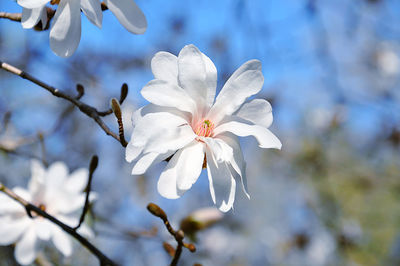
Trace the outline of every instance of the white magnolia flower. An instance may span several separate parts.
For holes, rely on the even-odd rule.
[[[85,201],[85,194],[82,192],[86,185],[88,177],[88,170],[83,168],[75,171],[69,176],[68,169],[64,163],[60,162],[53,163],[46,171],[38,161],[33,160],[31,164],[32,176],[28,186],[28,190],[17,186],[13,190],[17,195],[39,207],[69,226],[75,226],[78,224],[81,211]],[[61,251],[64,256],[69,256],[72,252],[72,245],[69,235],[50,221],[32,213],[33,219],[28,216],[24,207],[4,194],[0,194],[0,244],[5,246],[16,242],[15,251],[15,257],[18,262],[23,265],[32,263],[36,256],[39,246],[38,240],[52,240],[57,249]],[[92,236],[93,234],[90,228],[83,223],[79,229],[81,233]]]
[[[93,24],[100,28],[102,24],[102,15],[101,4],[99,0],[53,0],[52,3],[59,3],[53,19],[54,20],[50,31],[50,46],[54,53],[62,57],[70,57],[75,51],[79,44],[81,36],[81,10]],[[125,28],[129,31],[136,34],[143,34],[147,27],[147,22],[145,16],[133,0],[105,0],[104,2],[111,11]],[[23,7],[21,23],[24,28],[33,28],[40,20],[43,28],[46,26],[48,18],[47,17],[46,5],[50,0],[17,0],[18,4]]]
[[[217,77],[217,71],[211,60],[193,45],[188,45],[181,50],[178,57],[166,52],[159,52],[152,59],[151,66],[155,79],[149,82],[141,91],[142,96],[151,103],[136,112],[133,118],[134,128],[131,139],[126,150],[126,160],[129,162],[136,161],[131,174],[143,174],[153,163],[162,161],[172,156],[158,181],[158,190],[161,195],[171,199],[178,198],[194,184],[202,171],[203,165],[207,167],[211,197],[220,210],[225,212],[231,209],[233,205],[237,179],[241,181],[244,192],[248,196],[246,185],[245,164],[237,136],[254,136],[262,148],[281,148],[281,141],[267,129],[272,123],[272,108],[267,101],[258,98],[245,103],[247,98],[261,91],[264,79],[261,70],[261,63],[257,60],[251,60],[242,65],[229,79],[215,100]]]

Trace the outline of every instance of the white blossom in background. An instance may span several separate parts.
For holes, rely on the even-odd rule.
[[[217,77],[217,71],[211,60],[193,45],[187,45],[180,52],[178,57],[166,52],[159,52],[152,59],[151,66],[155,79],[149,82],[141,91],[142,96],[151,103],[136,111],[133,118],[134,128],[131,139],[126,149],[126,161],[135,163],[131,174],[142,174],[153,164],[172,156],[158,181],[158,190],[161,195],[170,199],[177,199],[194,184],[202,171],[203,165],[207,168],[210,192],[213,201],[221,211],[226,212],[232,209],[237,182],[241,183],[245,194],[249,197],[247,190],[245,171],[245,163],[237,136],[254,136],[262,148],[281,148],[281,143],[277,137],[268,130],[273,120],[271,105],[266,100],[256,99],[246,102],[247,98],[258,93],[262,87],[264,79],[261,70],[261,63],[257,60],[251,60],[242,65],[228,80],[215,100]]]
[[[62,222],[72,227],[78,224],[80,215],[85,201],[85,194],[83,191],[87,183],[88,177],[88,170],[83,168],[78,169],[69,175],[67,166],[61,162],[54,163],[46,170],[37,160],[32,160],[31,165],[32,176],[28,185],[28,190],[17,186],[13,190],[17,195],[44,210]],[[16,244],[14,253],[16,259],[19,263],[24,265],[32,263],[36,257],[39,247],[39,240],[52,241],[58,250],[65,256],[70,256],[72,252],[72,243],[69,235],[57,226],[46,219],[37,215],[33,212],[33,219],[28,216],[24,207],[4,194],[0,194],[0,245]],[[94,234],[87,225],[83,224],[77,231],[90,237]]]
[[[102,23],[102,15],[101,2],[98,0],[57,0],[52,2],[58,3],[50,31],[50,46],[54,53],[62,57],[70,57],[75,51],[79,44],[81,36],[81,10],[92,23],[101,29]],[[143,34],[147,28],[147,22],[143,13],[133,0],[105,0],[104,2],[110,10],[117,18],[124,27],[129,31],[136,34]],[[18,4],[23,7],[21,23],[24,28],[31,28],[41,21],[43,30],[48,22],[46,7],[49,0],[17,0]]]

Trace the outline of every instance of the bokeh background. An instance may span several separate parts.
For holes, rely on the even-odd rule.
[[[111,97],[118,97],[121,83],[129,84],[129,96],[122,106],[127,137],[131,129],[130,116],[134,110],[146,104],[139,91],[152,77],[149,61],[157,51],[168,51],[177,54],[184,45],[192,43],[211,58],[218,69],[218,90],[237,67],[253,57],[262,61],[265,84],[259,97],[270,100],[274,111],[274,122],[271,130],[282,140],[282,151],[258,149],[255,139],[241,139],[247,163],[247,172],[251,201],[238,188],[234,209],[212,226],[196,233],[194,237],[198,252],[192,254],[184,250],[181,265],[304,265],[400,265],[400,155],[400,84],[400,2],[396,0],[224,0],[216,1],[190,0],[184,1],[136,0],[148,19],[148,31],[143,35],[132,35],[123,28],[109,11],[105,11],[102,30],[98,29],[82,15],[82,36],[79,48],[72,57],[65,59],[55,56],[49,48],[48,31],[25,30],[16,22],[0,19],[0,60],[16,65],[42,80],[73,95],[77,83],[84,85],[86,93],[82,100],[102,110],[108,108]],[[5,71],[0,71],[0,178],[7,186],[26,185],[30,175],[30,159],[35,156],[49,163],[62,160],[72,169],[87,167],[93,154],[98,154],[100,162],[92,185],[99,196],[92,209],[89,221],[97,234],[93,242],[108,255],[122,265],[167,265],[171,259],[162,246],[163,241],[176,245],[159,220],[145,211],[148,202],[155,202],[165,210],[175,228],[192,212],[212,205],[205,170],[196,185],[179,200],[166,200],[157,194],[156,183],[165,162],[152,168],[145,176],[130,176],[131,166],[124,159],[124,149],[113,138],[109,137],[90,119],[64,101],[56,98],[43,89]],[[76,243],[74,255],[64,259],[51,244],[43,243],[44,248],[36,265],[48,262],[58,265],[97,265],[96,259]],[[0,265],[15,265],[12,246],[0,247]],[[1,0],[0,11],[21,12],[21,8],[12,0]],[[111,116],[105,120],[112,129],[117,130],[116,120]]]

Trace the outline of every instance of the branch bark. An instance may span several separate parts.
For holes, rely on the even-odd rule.
[[[0,61],[1,68],[11,73],[29,81],[45,89],[55,96],[61,98],[70,102],[74,105],[79,108],[80,111],[88,116],[94,120],[103,130],[106,134],[112,137],[118,141],[121,145],[125,147],[126,145],[125,141],[120,139],[118,135],[109,129],[109,127],[105,124],[101,118],[100,112],[95,108],[84,103],[84,102],[80,101],[79,97],[73,97],[65,93],[54,87],[49,85],[26,72],[21,70],[16,67],[5,62]]]

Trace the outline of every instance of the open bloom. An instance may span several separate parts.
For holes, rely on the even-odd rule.
[[[33,160],[31,164],[32,176],[28,186],[28,190],[20,187],[16,187],[12,190],[19,196],[44,210],[62,222],[70,226],[75,226],[79,223],[80,211],[83,207],[85,200],[85,195],[82,191],[86,185],[88,177],[88,170],[83,168],[75,171],[70,175],[68,175],[68,169],[64,163],[60,162],[53,163],[46,171],[38,161]],[[14,254],[16,259],[19,263],[24,265],[32,263],[35,258],[39,247],[38,240],[52,240],[57,249],[61,251],[63,255],[68,256],[72,254],[72,243],[67,233],[48,220],[32,213],[33,219],[28,216],[24,207],[4,194],[0,194],[0,245],[7,245],[16,243]],[[91,236],[93,233],[87,225],[83,224],[79,229],[81,233]]]
[[[54,53],[62,57],[70,57],[75,51],[79,44],[81,36],[81,10],[92,23],[101,29],[102,22],[102,15],[101,4],[99,0],[52,0],[51,3],[57,3],[58,5],[54,18],[53,24],[50,31],[50,46]],[[111,11],[125,28],[129,31],[136,34],[143,34],[147,27],[147,22],[145,16],[133,0],[105,0],[104,2]],[[24,28],[31,28],[41,22],[43,28],[45,28],[48,19],[47,16],[46,5],[50,0],[17,0],[18,4],[23,7],[21,23]]]
[[[261,63],[257,60],[251,60],[242,65],[230,78],[215,99],[217,78],[217,71],[211,60],[193,45],[188,45],[181,50],[178,57],[166,52],[159,52],[152,59],[151,66],[155,79],[149,82],[141,91],[142,96],[151,103],[136,112],[133,118],[134,128],[131,139],[126,150],[126,160],[129,162],[136,161],[131,174],[143,174],[153,163],[162,161],[172,156],[158,181],[158,190],[161,195],[171,199],[178,198],[194,184],[199,176],[203,167],[207,168],[211,198],[220,210],[225,212],[231,209],[233,205],[237,181],[241,182],[244,192],[248,196],[246,185],[245,164],[237,136],[254,136],[262,148],[281,148],[281,142],[267,129],[273,121],[271,105],[266,100],[256,99],[246,102],[247,98],[261,91],[264,79],[261,70]]]

